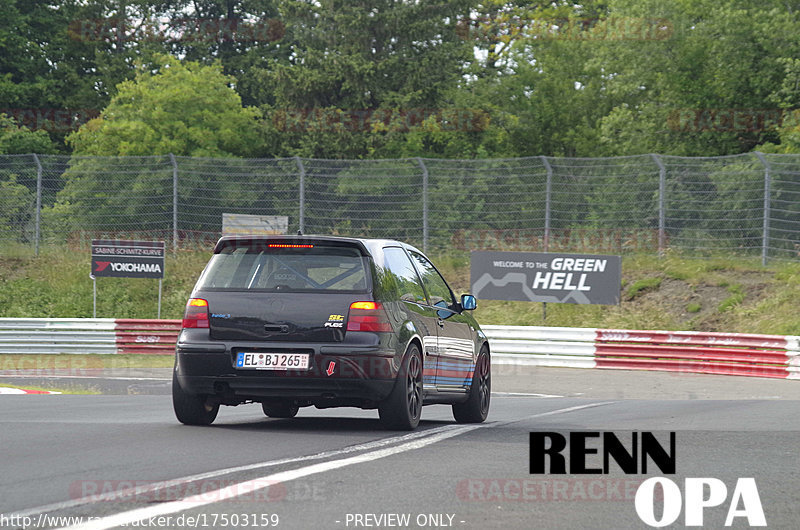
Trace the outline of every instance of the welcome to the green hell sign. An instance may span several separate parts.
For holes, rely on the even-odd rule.
[[[609,256],[542,253],[477,251],[471,253],[471,281],[473,294],[482,299],[509,300],[539,302],[615,305],[619,303],[621,279],[621,260],[619,256]]]

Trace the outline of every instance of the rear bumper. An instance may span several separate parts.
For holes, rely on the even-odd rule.
[[[278,399],[285,399],[322,406],[327,402],[331,406],[343,406],[343,401],[347,401],[354,406],[360,406],[370,402],[376,403],[386,399],[393,389],[395,380],[343,380],[306,378],[301,381],[289,378],[281,380],[266,377],[234,376],[192,376],[178,375],[178,380],[182,388],[193,393],[219,397],[220,401],[225,404],[236,404],[247,400]]]
[[[176,350],[176,376],[182,388],[189,393],[218,396],[223,403],[234,404],[245,400],[290,399],[317,405],[333,404],[338,401],[377,402],[386,399],[393,389],[398,367],[395,351],[382,349],[380,344],[365,345],[290,343],[273,344],[253,343],[187,342],[179,340]],[[235,368],[235,355],[240,350],[272,352],[301,352],[310,354],[310,365],[308,370],[273,371]]]

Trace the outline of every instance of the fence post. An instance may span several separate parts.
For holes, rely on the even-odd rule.
[[[300,233],[304,233],[305,229],[305,178],[306,174],[303,162],[297,155],[294,158],[299,170],[299,218],[298,220]]]
[[[35,241],[34,239],[35,255],[39,256],[40,235],[41,215],[42,184],[42,166],[37,154],[32,155],[37,167],[37,176],[35,222]]]
[[[663,257],[666,244],[665,243],[666,236],[665,225],[665,205],[666,183],[666,169],[658,154],[651,154],[651,156],[659,168],[659,188],[658,211],[658,252],[660,257]]]
[[[422,171],[422,208],[423,248],[423,252],[427,253],[428,247],[428,239],[429,235],[428,232],[429,228],[428,223],[428,185],[429,175],[428,170],[421,157],[417,157],[416,159]]]
[[[764,179],[763,227],[762,240],[762,267],[767,265],[769,233],[769,225],[771,205],[771,175],[769,163],[761,152],[755,151],[754,154],[764,166],[765,170]]]
[[[178,240],[178,168],[176,158],[171,152],[169,155],[173,171],[173,253],[177,252]]]
[[[549,246],[551,227],[551,205],[552,183],[553,170],[549,162],[545,156],[539,156],[546,169],[547,174],[546,178],[545,205],[545,216],[544,239],[544,251],[549,252]]]

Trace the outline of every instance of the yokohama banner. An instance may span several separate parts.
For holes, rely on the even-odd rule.
[[[92,240],[92,255],[91,274],[97,277],[119,277],[152,278],[159,279],[164,277],[164,267],[165,245],[163,241],[98,240]]]

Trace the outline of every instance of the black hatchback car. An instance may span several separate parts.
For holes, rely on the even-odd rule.
[[[477,306],[474,296],[464,295],[458,299],[430,260],[413,246],[396,241],[317,236],[226,236],[219,240],[188,301],[177,346],[172,388],[174,409],[179,422],[197,425],[212,423],[220,406],[259,402],[268,417],[291,418],[304,406],[378,409],[381,422],[391,429],[410,430],[418,425],[423,404],[450,404],[457,422],[483,422],[488,414],[491,389],[490,349],[487,338],[469,312]]]

